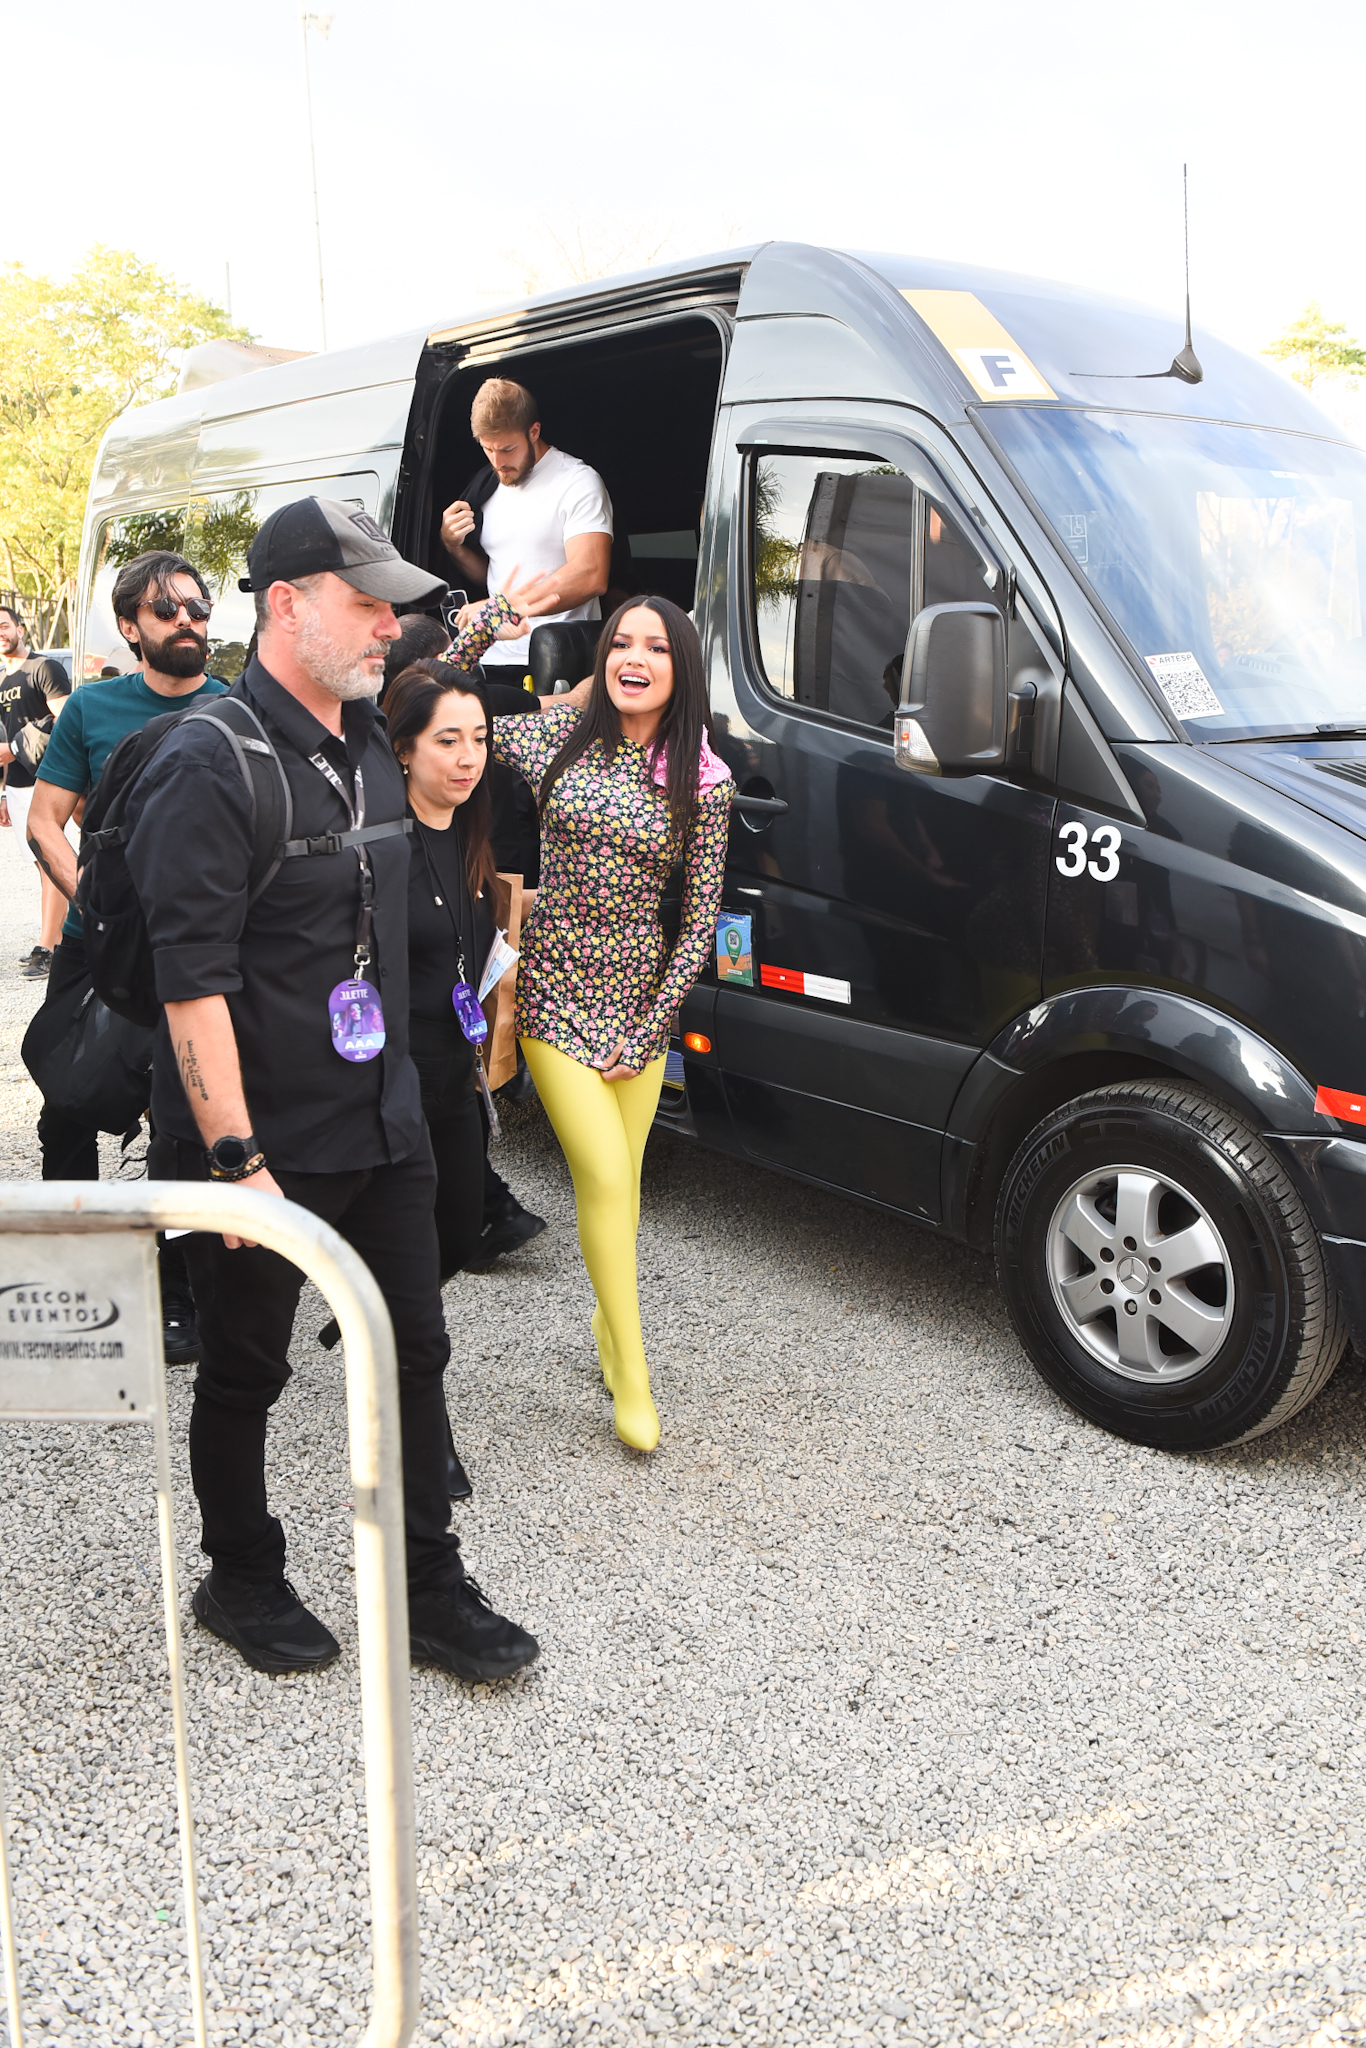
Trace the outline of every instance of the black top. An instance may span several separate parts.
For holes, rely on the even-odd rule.
[[[60,700],[71,694],[72,684],[62,664],[48,657],[31,653],[20,666],[0,679],[0,714],[6,740],[11,745],[20,728],[26,723],[45,720],[51,714],[53,697]],[[5,776],[6,786],[12,788],[32,787],[36,779],[35,772],[16,756]]]
[[[493,938],[492,912],[484,895],[474,902],[467,883],[461,813],[457,810],[448,829],[436,830],[414,820],[408,891],[410,1004],[413,1015],[452,1029],[460,1046],[468,1046],[456,1018],[450,995],[458,976],[459,956],[463,947],[466,980],[477,989]]]
[[[388,1042],[377,1058],[364,1064],[343,1061],[332,1044],[328,999],[333,987],[352,976],[360,893],[358,850],[287,860],[249,912],[245,903],[252,846],[248,791],[226,741],[199,719],[175,728],[129,795],[127,859],[154,947],[157,991],[163,1002],[225,994],[237,1039],[251,1124],[272,1165],[303,1173],[355,1170],[408,1158],[424,1140],[417,1076],[408,1054],[408,888],[410,842],[398,834],[368,846],[376,882],[370,979],[381,994]],[[404,781],[372,702],[363,698],[342,705],[343,738],[333,736],[253,658],[233,692],[257,710],[280,753],[292,794],[296,838],[348,829],[344,800],[307,756],[321,750],[349,788],[354,765],[363,766],[367,825],[404,816]],[[164,1020],[159,1028],[153,1074],[152,1115],[158,1131],[194,1141],[198,1131],[179,1080]]]

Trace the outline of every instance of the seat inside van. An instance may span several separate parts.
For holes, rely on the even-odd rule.
[[[694,608],[699,534],[723,359],[718,329],[709,319],[693,315],[623,332],[458,363],[436,390],[428,443],[431,450],[417,526],[424,539],[422,559],[433,572],[454,579],[456,572],[439,540],[444,508],[462,495],[483,465],[483,455],[470,433],[470,407],[481,382],[493,375],[525,384],[537,398],[543,435],[550,444],[584,461],[602,475],[612,502],[615,528],[610,591],[602,601],[604,617],[623,596],[654,594]]]

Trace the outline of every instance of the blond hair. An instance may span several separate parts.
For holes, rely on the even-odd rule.
[[[471,426],[474,439],[482,439],[495,433],[511,430],[526,433],[538,419],[537,401],[528,389],[512,381],[500,378],[490,378],[483,383],[476,394],[471,411]]]

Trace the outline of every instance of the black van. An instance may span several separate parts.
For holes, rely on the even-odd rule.
[[[170,519],[216,577],[219,669],[238,661],[250,627],[231,588],[247,541],[271,505],[314,488],[366,505],[410,556],[443,570],[439,518],[478,462],[467,428],[472,391],[495,368],[536,391],[547,436],[603,473],[616,506],[615,584],[693,605],[710,664],[718,747],[737,778],[730,860],[714,962],[682,1009],[660,1121],[682,1137],[827,1186],[994,1252],[1014,1323],[1038,1369],[1073,1407],[1130,1440],[1185,1451],[1232,1443],[1277,1426],[1324,1385],[1366,1315],[1366,460],[1278,373],[1198,334],[1193,364],[1171,319],[1064,287],[899,257],[773,244],[574,290],[374,346],[262,369],[128,415],[110,431],[93,484],[82,562],[81,673],[99,672],[113,566],[148,513]]]

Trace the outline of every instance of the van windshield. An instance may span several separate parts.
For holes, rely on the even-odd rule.
[[[980,424],[995,437],[1109,614],[1132,645],[1157,692],[1195,740],[1311,734],[1321,727],[1366,727],[1366,648],[1363,644],[1363,585],[1366,581],[1366,455],[1355,449],[1273,430],[1202,421],[1072,409],[998,408]]]

